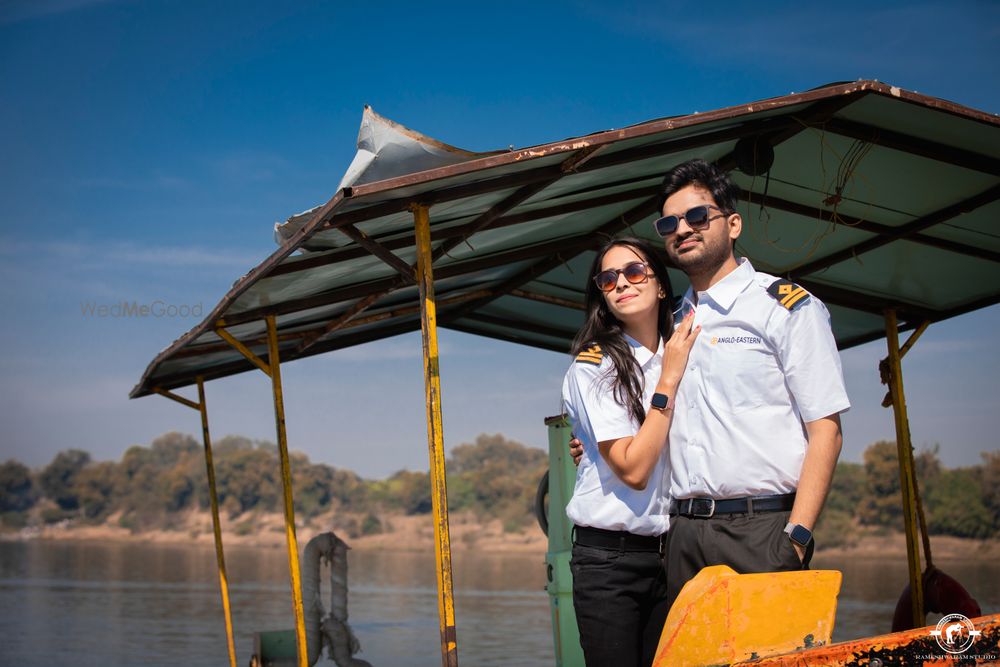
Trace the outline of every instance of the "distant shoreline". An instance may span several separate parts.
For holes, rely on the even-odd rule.
[[[207,512],[191,512],[185,519],[182,527],[174,530],[154,529],[133,532],[110,521],[95,525],[63,523],[0,533],[0,541],[77,541],[187,545],[213,547],[214,541],[210,516]],[[376,534],[352,536],[341,530],[327,516],[313,519],[296,528],[298,544],[302,547],[315,535],[332,529],[355,550],[434,551],[433,518],[429,515],[398,515],[383,516],[386,529]],[[538,527],[532,523],[519,532],[505,532],[499,520],[483,522],[470,512],[455,512],[450,515],[450,540],[453,551],[479,550],[494,553],[516,553],[545,555],[548,540]],[[283,548],[285,544],[283,516],[279,514],[260,514],[223,521],[223,543],[225,547]],[[863,535],[849,547],[823,547],[821,538],[814,558],[820,561],[839,558],[906,558],[906,545],[902,532],[883,535]],[[1000,540],[967,539],[948,536],[931,536],[932,554],[935,560],[1000,560]],[[251,523],[253,530],[245,529]]]

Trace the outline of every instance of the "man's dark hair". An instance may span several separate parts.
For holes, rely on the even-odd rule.
[[[728,214],[736,212],[736,205],[739,193],[739,188],[733,184],[728,175],[716,166],[701,159],[694,159],[676,166],[665,175],[661,185],[657,211],[661,212],[667,198],[683,188],[692,184],[701,187],[710,192],[716,204],[723,212]]]

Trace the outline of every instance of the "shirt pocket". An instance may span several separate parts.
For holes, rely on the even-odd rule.
[[[710,407],[721,412],[735,414],[741,413],[767,405],[772,401],[775,390],[783,388],[783,378],[777,371],[777,363],[767,350],[740,348],[731,349],[723,348],[714,350],[711,356],[706,385]]]

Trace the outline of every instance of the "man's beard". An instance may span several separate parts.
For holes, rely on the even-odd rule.
[[[706,241],[705,237],[692,235],[685,239],[694,237],[700,241],[701,247],[688,252],[680,253],[672,246],[667,249],[667,254],[676,267],[682,270],[687,276],[694,276],[710,274],[723,265],[730,255],[730,242],[728,238],[721,242],[713,244]]]

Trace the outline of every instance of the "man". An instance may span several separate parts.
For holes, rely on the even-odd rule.
[[[839,413],[850,408],[826,306],[795,283],[755,271],[748,260],[735,258],[734,245],[742,230],[742,218],[736,211],[737,189],[720,169],[699,159],[678,165],[665,176],[661,191],[661,218],[654,223],[672,263],[687,274],[692,285],[683,298],[680,317],[694,310],[694,324],[703,326],[672,404],[676,412],[669,432],[671,516],[665,559],[670,604],[683,586],[705,566],[724,564],[741,573],[802,569],[807,567],[813,551],[812,532],[824,503],[842,443]]]

